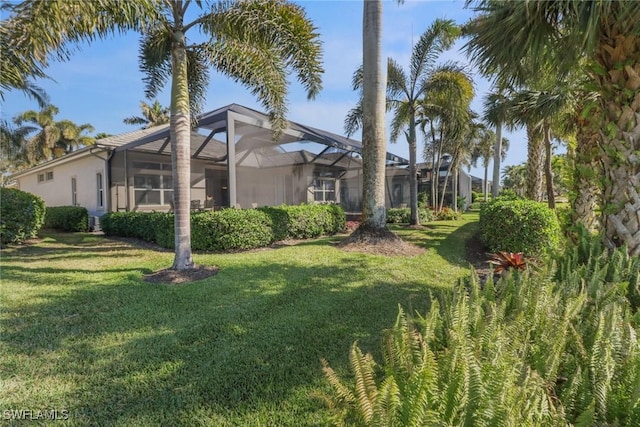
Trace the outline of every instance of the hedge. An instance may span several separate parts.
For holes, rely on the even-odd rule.
[[[76,232],[86,232],[89,228],[89,216],[86,208],[77,206],[59,206],[57,207],[46,207],[46,211],[44,227],[63,231]]]
[[[191,214],[191,245],[193,250],[210,250],[219,251],[239,249],[247,249],[267,246],[275,241],[290,238],[306,238],[335,233],[345,229],[345,213],[338,205],[312,205],[284,206],[241,210],[237,209],[225,209],[213,212],[195,212]],[[163,247],[174,248],[174,217],[172,213],[115,212],[104,215],[101,219],[101,226],[106,235],[138,238],[154,242]]]
[[[497,200],[483,205],[480,214],[479,225],[482,242],[493,252],[500,251],[521,252],[531,256],[541,255],[558,248],[560,239],[560,227],[555,212],[545,204],[528,200]]]
[[[386,222],[395,224],[400,223],[410,223],[411,213],[410,208],[389,208],[386,213]],[[430,209],[423,208],[419,208],[418,212],[420,223],[426,223],[434,220],[433,213]]]
[[[33,194],[10,188],[0,188],[0,245],[21,243],[30,238],[36,237],[45,220],[45,208],[44,201],[39,197]]]

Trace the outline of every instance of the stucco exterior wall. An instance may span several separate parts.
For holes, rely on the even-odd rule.
[[[107,198],[105,164],[106,153],[100,153],[103,159],[87,153],[82,156],[75,157],[66,162],[54,163],[51,167],[35,170],[22,176],[17,179],[19,189],[40,196],[44,201],[46,206],[68,206],[73,205],[72,180],[75,179],[75,204],[86,208],[91,216],[100,216],[107,212]],[[99,204],[98,187],[98,179],[101,179],[102,191],[102,205]],[[53,174],[52,179],[46,179],[50,177],[49,173]]]

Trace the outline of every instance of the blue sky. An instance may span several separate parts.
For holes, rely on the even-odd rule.
[[[52,79],[36,82],[50,94],[51,102],[60,109],[57,120],[68,119],[78,124],[91,123],[97,132],[115,134],[136,130],[135,126],[123,124],[124,117],[140,114],[139,104],[144,98],[143,76],[138,69],[138,34],[131,33],[81,46],[68,62],[52,63],[47,72]],[[318,28],[324,47],[324,63],[323,90],[315,100],[308,101],[302,88],[293,80],[290,87],[288,119],[341,134],[345,115],[357,102],[357,94],[350,89],[353,71],[361,64],[362,0],[296,0],[307,10],[307,15]],[[395,1],[384,1],[383,55],[394,59],[404,67],[408,67],[412,45],[436,18],[452,19],[458,23],[466,22],[472,15],[471,11],[465,10],[463,1],[443,0],[420,0],[397,5]],[[264,110],[247,89],[213,72],[203,111],[209,111],[231,103],[236,103],[260,110]],[[1,118],[10,119],[21,112],[38,108],[36,103],[17,92],[7,92],[1,106]],[[505,134],[512,144],[504,165],[518,164],[526,160],[526,138],[523,131]],[[476,112],[481,113],[483,96],[490,90],[490,84],[476,74],[476,97],[472,105]],[[442,55],[442,61],[456,60],[464,64],[468,62],[461,49],[465,41],[459,41],[454,48]],[[401,140],[387,145],[388,151],[408,158],[407,141]],[[169,105],[169,86],[158,98],[163,105]],[[473,175],[482,176],[482,170],[472,169]]]

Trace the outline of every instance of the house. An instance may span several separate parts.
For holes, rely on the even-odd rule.
[[[269,119],[266,114],[238,105],[232,104],[200,116],[191,135],[191,196],[193,208],[253,207],[273,205],[321,202],[339,203],[347,212],[359,212],[362,198],[362,144],[358,141],[319,129],[291,122],[277,142],[273,141]],[[96,140],[96,144],[13,175],[19,189],[42,196],[47,206],[76,205],[86,207],[93,218],[113,211],[171,211],[173,195],[171,149],[169,124]],[[386,154],[386,207],[396,207],[408,204],[409,184],[407,168],[408,161],[390,153]]]
[[[447,180],[447,186],[445,190],[445,206],[453,206],[453,186],[457,184],[457,189],[456,194],[463,199],[464,204],[457,207],[463,210],[467,209],[472,200],[472,191],[482,191],[483,180],[469,174],[462,169],[459,169],[457,177],[449,176]],[[433,175],[433,169],[430,165],[422,163],[417,165],[417,169],[419,172],[418,187],[418,191],[430,194],[431,190],[431,182]],[[450,166],[450,157],[444,156],[438,172],[438,184],[441,192],[445,184],[445,179]]]

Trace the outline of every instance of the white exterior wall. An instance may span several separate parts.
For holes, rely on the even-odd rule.
[[[46,206],[50,207],[57,206],[72,206],[72,178],[76,178],[76,205],[84,207],[88,210],[90,216],[101,216],[107,212],[107,198],[108,194],[105,170],[105,160],[90,154],[81,157],[73,158],[66,162],[55,163],[49,168],[38,169],[17,179],[19,189],[39,196],[44,200]],[[97,176],[100,172],[102,179],[103,199],[103,205],[98,207],[98,193]],[[53,172],[53,179],[38,182],[38,175],[42,174],[46,176],[47,172]],[[101,156],[106,157],[106,153],[101,153]]]

